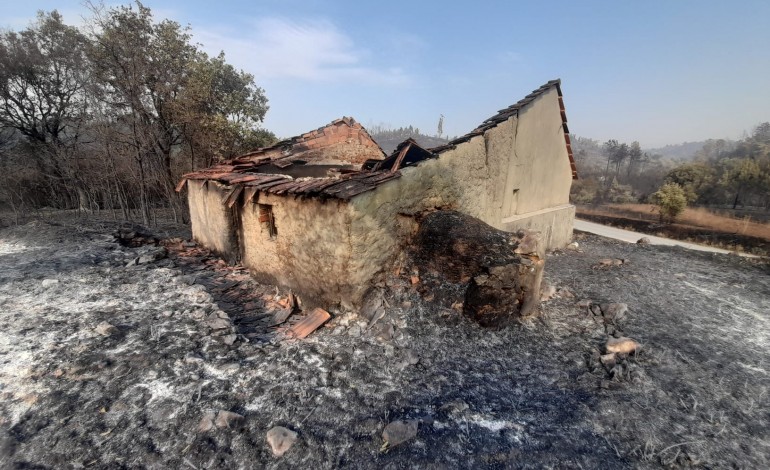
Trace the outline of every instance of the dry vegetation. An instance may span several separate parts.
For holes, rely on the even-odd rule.
[[[733,217],[728,214],[718,214],[705,208],[688,208],[679,216],[675,224],[660,224],[656,207],[648,204],[610,204],[601,206],[579,206],[577,210],[578,217],[595,222],[659,236],[699,243],[735,251],[752,253],[762,256],[770,256],[770,222],[762,222],[762,217],[767,218],[768,214],[761,212],[753,216]]]
[[[770,223],[759,221],[749,215],[741,218],[731,216],[727,214],[720,214],[705,208],[696,208],[688,207],[677,219],[677,223],[717,231],[763,238],[770,241]],[[590,214],[624,216],[652,221],[658,221],[657,207],[651,204],[630,204],[610,204],[602,206],[587,206],[579,208],[581,212]],[[770,214],[764,214],[766,219]]]

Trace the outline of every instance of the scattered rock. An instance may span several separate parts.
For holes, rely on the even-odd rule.
[[[380,323],[374,327],[371,331],[372,336],[383,341],[388,341],[393,338],[395,331],[394,326],[390,323]]]
[[[275,457],[280,457],[286,453],[293,445],[297,439],[297,433],[284,427],[278,426],[271,428],[267,433],[266,438]]]
[[[592,304],[592,300],[588,299],[583,299],[577,303],[577,306],[581,308],[587,308],[591,307]]]
[[[222,342],[227,345],[229,346],[234,344],[237,339],[237,335],[235,334],[229,334],[231,335],[226,335],[221,337]]]
[[[348,333],[349,336],[354,337],[360,337],[362,333],[362,329],[360,325],[356,324],[349,328]]]
[[[643,237],[636,241],[637,244],[650,244],[651,242],[650,238],[646,237]]]
[[[201,419],[197,428],[197,432],[200,433],[207,432],[214,428],[214,424],[215,414],[213,411],[205,412]]]
[[[412,420],[406,421],[398,420],[388,424],[383,431],[382,436],[383,440],[387,443],[389,447],[393,447],[403,443],[413,438],[417,435],[418,427],[418,420]]]
[[[99,334],[103,336],[111,336],[118,333],[119,329],[113,325],[105,321],[100,323],[96,326],[94,330]]]
[[[210,319],[206,321],[206,325],[213,330],[220,330],[229,329],[231,325],[229,321],[221,318],[213,318],[215,319]]]
[[[564,287],[557,289],[556,295],[557,297],[566,298],[575,298],[575,294],[568,288]]]
[[[217,415],[214,424],[219,428],[224,428],[235,429],[241,426],[245,420],[245,417],[237,413],[232,412],[223,410],[220,410]]]
[[[616,353],[609,353],[600,356],[600,362],[609,370],[613,368],[615,366],[616,362]]]
[[[579,247],[579,246],[578,242],[575,241],[570,243],[565,247],[567,250],[574,251],[578,251]]]
[[[642,346],[632,339],[627,337],[621,337],[619,338],[609,338],[606,344],[606,349],[605,347],[607,353],[630,354],[635,352]]]
[[[600,305],[596,304],[591,304],[589,307],[590,311],[596,316],[600,316],[602,315],[602,311]]]
[[[138,265],[151,263],[167,257],[167,251],[165,247],[160,247],[140,256],[136,260],[136,264]]]
[[[625,316],[628,310],[627,304],[623,303],[610,303],[601,305],[602,313],[605,319],[612,321],[622,320]]]
[[[369,293],[362,306],[359,312],[362,317],[370,321],[384,310],[384,295],[381,289],[377,289]]]
[[[441,406],[441,410],[446,411],[451,414],[460,413],[469,409],[469,405],[465,401],[458,399],[459,400],[454,400],[445,404]]]
[[[41,283],[42,287],[46,288],[57,284],[59,283],[59,280],[57,279],[44,279]]]

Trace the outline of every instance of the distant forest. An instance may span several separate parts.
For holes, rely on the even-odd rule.
[[[572,202],[583,204],[638,202],[650,202],[650,197],[665,183],[677,184],[685,194],[689,205],[770,208],[770,122],[758,124],[751,134],[738,141],[732,141],[721,139],[666,147],[652,151],[643,151],[638,142],[624,143],[612,139],[603,143],[587,138],[572,136],[573,149],[580,179],[572,184]],[[688,157],[683,148],[693,152]],[[657,152],[667,152],[666,156]]]
[[[420,146],[427,149],[440,146],[446,144],[450,139],[427,135],[421,133],[419,128],[411,126],[394,129],[382,124],[366,127],[370,134],[385,152],[387,155],[394,151],[398,144],[409,138],[413,138]]]

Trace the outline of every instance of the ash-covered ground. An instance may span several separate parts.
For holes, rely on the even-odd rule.
[[[354,312],[332,312],[334,319],[302,341],[287,339],[282,332],[304,313],[297,313],[284,325],[270,326],[287,304],[287,292],[252,282],[243,270],[230,268],[200,249],[176,240],[157,245],[122,246],[112,234],[118,226],[34,223],[0,230],[0,468],[590,468],[701,467],[770,468],[770,272],[763,263],[731,256],[691,252],[682,249],[622,244],[594,237],[579,238],[580,250],[549,254],[545,275],[557,293],[542,305],[542,314],[501,330],[482,329],[455,310],[441,308],[421,298],[406,272],[384,285],[383,317],[372,325]],[[601,355],[609,335],[631,337],[644,345],[637,354],[604,364]],[[298,441],[281,457],[274,457],[266,440],[267,431],[278,424],[296,432]],[[397,446],[383,446],[384,426],[398,420],[418,423],[417,435]],[[607,316],[606,303],[625,303],[629,311]],[[605,306],[604,311],[577,306],[586,299]],[[623,265],[601,265],[602,258],[624,259]]]

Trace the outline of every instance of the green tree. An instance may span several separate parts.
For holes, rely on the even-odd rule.
[[[687,205],[687,200],[685,192],[681,186],[675,183],[666,183],[656,192],[652,195],[652,199],[658,207],[661,222],[667,223],[671,223],[683,212]]]
[[[674,183],[679,185],[684,190],[688,203],[692,204],[703,198],[706,193],[711,187],[715,178],[715,170],[711,167],[703,163],[688,163],[675,168],[666,175],[665,183]]]
[[[767,190],[768,173],[757,161],[751,158],[730,158],[722,161],[723,173],[719,183],[729,192],[734,195],[732,205],[734,210],[740,203],[743,197],[748,196],[758,191]]]

